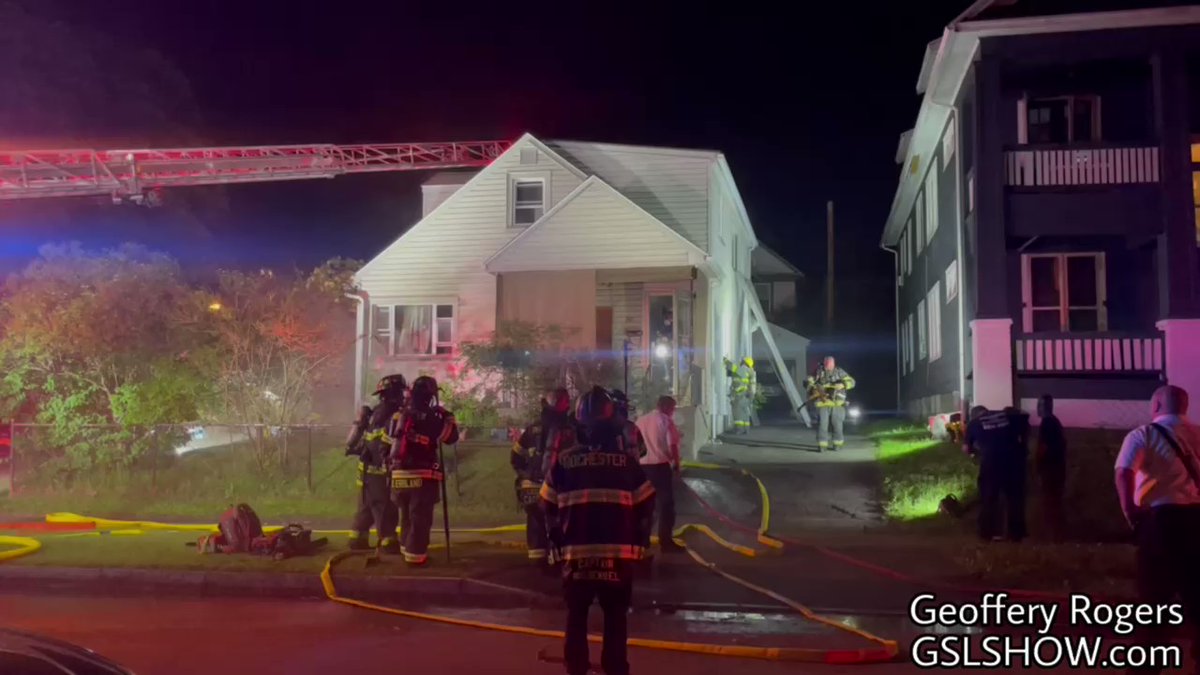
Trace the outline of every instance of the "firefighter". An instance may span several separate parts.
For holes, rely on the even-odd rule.
[[[806,386],[810,396],[816,399],[815,404],[818,410],[818,447],[821,451],[828,449],[839,450],[844,444],[844,425],[847,403],[847,392],[855,387],[855,380],[845,371],[837,366],[834,356],[826,356],[813,374],[806,379]]]
[[[540,564],[545,563],[548,557],[548,545],[545,518],[538,495],[546,471],[552,462],[551,457],[560,444],[569,438],[573,444],[573,436],[562,433],[574,424],[570,414],[570,396],[566,389],[560,388],[553,391],[544,399],[540,419],[527,427],[514,443],[510,460],[516,475],[515,487],[518,501],[526,514],[526,533],[528,558]]]
[[[390,460],[391,472],[391,497],[399,509],[402,541],[399,549],[408,565],[417,566],[426,564],[434,507],[440,499],[441,483],[444,477],[439,457],[439,448],[442,443],[457,443],[459,433],[453,415],[438,404],[438,387],[435,379],[429,376],[420,376],[413,382],[407,406],[403,410],[395,428]]]
[[[552,543],[563,562],[564,593],[568,610],[564,650],[567,674],[582,675],[589,672],[588,613],[593,600],[598,600],[604,614],[604,630],[601,663],[607,675],[628,675],[629,669],[626,652],[627,616],[631,601],[634,565],[645,556],[649,540],[655,493],[636,458],[624,445],[624,433],[615,418],[615,405],[609,393],[599,386],[579,397],[576,418],[586,432],[580,442],[562,451],[547,476],[541,491]]]
[[[1025,487],[1027,418],[1013,410],[989,411],[984,405],[972,408],[964,437],[963,452],[978,458],[979,470],[977,482],[980,502],[978,529],[980,538],[986,541],[1000,540],[1006,537],[1013,541],[1021,541],[1026,534],[1025,509]]]
[[[632,408],[627,396],[622,390],[615,389],[610,393],[615,405],[614,417],[616,422],[623,430],[625,447],[631,451],[639,459],[646,456],[647,446],[641,432],[632,419]]]
[[[351,550],[365,550],[370,548],[369,533],[372,526],[376,527],[379,547],[383,552],[397,554],[401,551],[396,532],[398,511],[390,499],[386,462],[392,443],[391,435],[404,403],[407,386],[403,375],[395,374],[381,378],[374,392],[380,402],[373,408],[363,407],[347,441],[346,455],[359,457],[356,483],[359,488],[358,506],[354,516],[349,544]]]
[[[751,419],[753,412],[753,403],[756,391],[756,374],[754,368],[754,359],[746,356],[739,365],[734,366],[730,365],[731,382],[730,387],[731,405],[735,430],[738,434],[746,434],[751,424]]]

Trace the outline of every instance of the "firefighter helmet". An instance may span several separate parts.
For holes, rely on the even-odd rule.
[[[376,387],[373,394],[382,398],[398,398],[402,397],[404,392],[407,388],[407,382],[402,374],[393,374],[381,378]]]
[[[580,396],[576,408],[576,420],[583,425],[589,425],[612,417],[614,412],[614,398],[602,387],[596,386],[589,391]]]
[[[744,363],[748,366],[752,368],[754,367],[754,359],[748,356],[743,359]]]
[[[570,399],[570,395],[567,389],[559,387],[552,390],[547,394],[546,401],[547,405],[550,409],[560,413],[565,413],[569,411],[571,403]]]
[[[428,407],[433,400],[437,398],[438,394],[438,384],[434,378],[428,375],[419,377],[413,382],[411,393],[413,403],[418,407],[423,408]]]

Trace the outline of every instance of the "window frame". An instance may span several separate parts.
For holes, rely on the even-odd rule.
[[[942,139],[942,169],[948,168],[954,156],[957,142],[955,118],[951,117],[948,121]]]
[[[769,313],[773,311],[774,307],[774,286],[772,282],[766,281],[756,281],[752,283],[756,294],[759,298],[760,303],[764,300],[759,294],[760,287],[766,287],[766,297],[767,303],[763,305],[764,311]]]
[[[925,243],[925,230],[926,226],[925,221],[925,191],[922,183],[922,187],[917,194],[915,201],[914,216],[914,228],[915,252],[914,259],[923,252]]]
[[[945,302],[948,304],[954,300],[959,294],[959,278],[958,259],[954,258],[947,266],[944,273],[944,277],[946,292]]]
[[[372,356],[384,356],[398,358],[452,358],[457,344],[459,311],[457,302],[392,302],[372,305],[370,333],[370,352]],[[396,347],[397,334],[395,323],[395,307],[429,307],[431,324],[430,352],[420,353],[398,353]],[[386,354],[378,354],[379,337],[385,333],[379,330],[375,323],[377,310],[387,310],[387,331]],[[442,307],[449,307],[451,312],[450,321],[450,339],[444,340],[438,325],[439,321],[438,310]]]
[[[928,342],[927,338],[928,318],[928,311],[926,305],[926,297],[923,296],[918,302],[916,314],[917,314],[917,355],[916,360],[923,360],[928,358]]]
[[[929,291],[926,298],[928,329],[928,361],[932,363],[940,359],[943,353],[941,335],[941,306],[942,308],[940,281],[935,281]]]
[[[1106,275],[1106,254],[1101,251],[1079,251],[1075,252],[1043,253],[1032,253],[1022,254],[1021,261],[1022,305],[1022,328],[1024,334],[1034,334],[1033,325],[1033,315],[1035,311],[1046,311],[1054,309],[1059,310],[1059,330],[1042,332],[1071,333],[1069,326],[1070,311],[1091,310],[1097,311],[1096,332],[1104,332],[1108,330]],[[1067,262],[1069,258],[1093,258],[1095,262],[1096,306],[1072,305],[1069,296],[1069,283]],[[1032,296],[1032,261],[1036,258],[1049,258],[1057,260],[1055,281],[1059,290],[1058,307],[1044,306],[1034,306]]]
[[[938,190],[939,176],[936,163],[933,164],[924,181],[925,207],[926,211],[925,226],[926,246],[932,246],[939,225]]]
[[[1031,96],[1026,91],[1018,101],[1018,145],[1029,145],[1029,121],[1028,116],[1031,103],[1041,101],[1067,101],[1067,140],[1065,144],[1076,144],[1095,143],[1103,140],[1102,121],[1102,96],[1098,94],[1071,94],[1051,96]],[[1086,139],[1076,139],[1074,129],[1074,109],[1075,101],[1085,99],[1090,100],[1092,104],[1092,138]],[[1059,142],[1036,143],[1035,145],[1059,145],[1064,144]]]
[[[508,227],[522,229],[527,228],[540,220],[546,213],[547,197],[546,193],[548,181],[544,176],[534,175],[513,175],[510,180],[508,218]],[[538,183],[541,188],[541,201],[540,206],[534,206],[530,203],[522,203],[517,200],[518,187],[523,184],[533,184]],[[534,209],[538,209],[536,216],[533,220],[527,223],[518,223],[516,217],[518,209]]]

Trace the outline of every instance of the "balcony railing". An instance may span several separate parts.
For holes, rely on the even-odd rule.
[[[1159,149],[1155,146],[1146,147],[1046,148],[1013,149],[1005,152],[1006,185],[1016,187],[1078,186],[1091,185],[1155,183],[1159,181]]]
[[[1159,331],[1133,334],[1095,333],[1048,333],[1020,335],[1014,340],[1015,352],[1015,365],[1017,372],[1028,374],[1094,374],[1117,373],[1157,373],[1163,370],[1163,338]]]

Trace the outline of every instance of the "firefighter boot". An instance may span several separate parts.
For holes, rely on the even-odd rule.
[[[399,540],[394,537],[385,537],[380,540],[379,544],[379,548],[382,553],[392,555],[401,555],[401,550]]]
[[[357,551],[370,550],[369,537],[369,533],[354,532],[351,536],[348,542],[348,548],[353,551]]]

